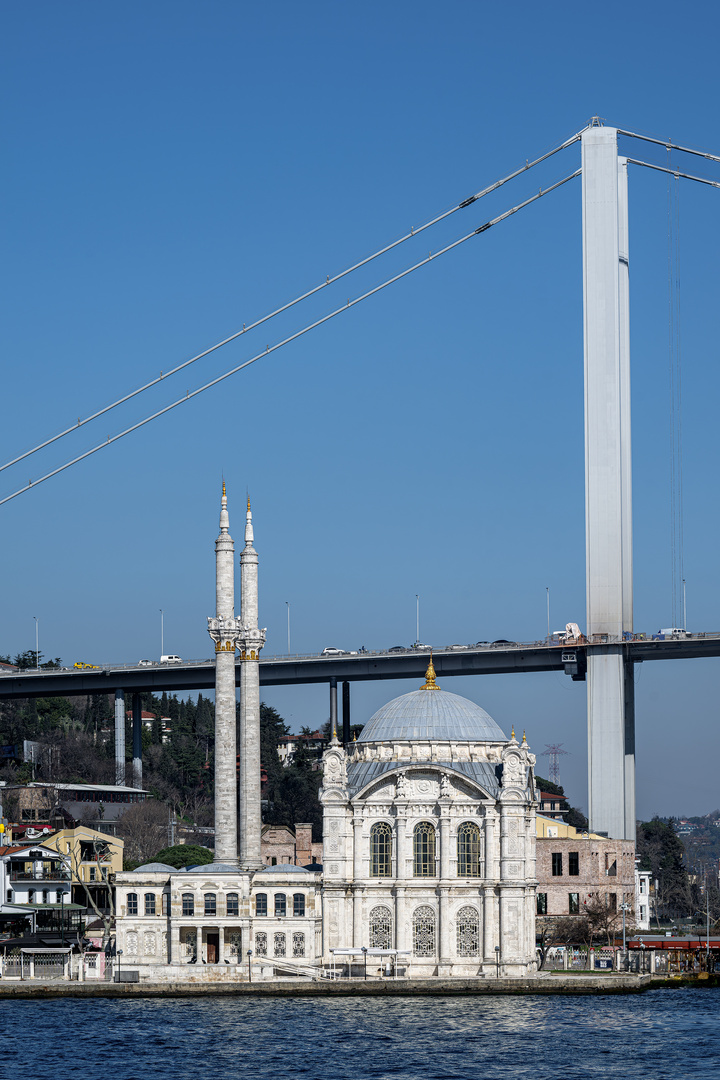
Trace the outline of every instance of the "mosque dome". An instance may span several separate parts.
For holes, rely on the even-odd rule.
[[[507,737],[487,712],[470,700],[455,694],[440,690],[435,683],[435,672],[431,661],[424,686],[420,689],[395,698],[380,708],[367,723],[358,738],[358,742],[387,742],[411,740],[442,742],[464,741],[469,742],[507,742]]]

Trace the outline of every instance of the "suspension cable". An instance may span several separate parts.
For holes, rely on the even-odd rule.
[[[638,139],[657,145],[662,146],[670,150],[676,150],[707,159],[716,162],[720,162],[720,156],[675,144],[670,139],[662,140],[617,128],[617,134]]]
[[[476,236],[488,230],[581,174],[580,169],[544,189],[540,189],[536,194],[481,225],[477,228],[413,265],[353,299],[348,298],[346,304],[334,310],[273,345],[267,345],[266,349],[193,391],[187,391],[185,395],[126,429],[100,443],[69,461],[4,497],[0,501],[2,505],[51,478],[188,401],[266,356],[279,349],[340,314],[349,310],[365,300]]]
[[[518,169],[465,199],[417,228],[412,227],[410,232],[336,274],[327,276],[325,281],[303,293],[266,315],[220,341],[194,356],[114,401],[110,404],[84,418],[79,418],[76,423],[0,466],[0,473],[128,401],[254,329],[260,326],[338,281],[442,221],[458,211],[465,208],[568,147],[580,139],[581,135],[577,133],[559,145]]]
[[[673,176],[687,179],[716,188],[720,188],[720,182],[701,177],[668,167],[665,167],[632,158],[626,158],[628,164],[639,165],[647,168],[665,173],[669,173]]]

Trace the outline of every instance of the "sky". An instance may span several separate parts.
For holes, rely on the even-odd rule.
[[[186,2],[35,3],[0,10],[2,124],[2,464],[273,311],[569,138],[596,116],[625,129],[720,153],[716,100],[717,6],[707,3],[570,4],[398,3]],[[189,658],[210,656],[206,619],[214,608],[214,548],[223,475],[238,548],[246,491],[252,497],[267,655],[280,653],[296,652],[412,644],[420,596],[420,638],[431,645],[544,638],[548,588],[553,629],[585,620],[581,190],[579,178],[134,433],[1,507],[0,654],[34,648],[36,623],[44,656],[101,663],[159,656],[162,609],[165,650]],[[631,336],[636,630],[651,633],[672,623],[671,527],[670,286],[680,289],[684,569],[689,629],[719,630],[718,513],[718,190],[654,172],[630,167]],[[580,167],[578,143],[506,186],[0,475],[0,499],[365,292]],[[707,813],[718,807],[718,659],[644,664],[637,675],[638,815]],[[534,750],[562,743],[561,779],[575,804],[587,807],[586,686],[554,674],[447,679],[444,687],[482,704],[505,730],[525,728]],[[323,723],[329,713],[326,687],[264,689],[294,730]],[[353,687],[352,720],[359,723],[411,684],[377,682]],[[620,152],[666,165],[665,149],[622,139]],[[720,181],[720,166],[675,154],[671,164]],[[679,275],[668,274],[668,242],[678,254]]]

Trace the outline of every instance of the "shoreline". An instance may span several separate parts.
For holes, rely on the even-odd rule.
[[[642,993],[651,989],[708,988],[720,986],[720,976],[698,977],[637,975],[579,975],[548,975],[538,978],[504,979],[488,981],[475,979],[360,980],[355,979],[315,982],[295,978],[277,979],[270,982],[196,983],[186,982],[164,983],[81,983],[50,980],[43,982],[0,981],[0,999],[125,998],[236,996],[286,997],[411,996],[537,995],[570,994],[576,996]]]

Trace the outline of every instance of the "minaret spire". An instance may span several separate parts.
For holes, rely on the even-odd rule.
[[[254,870],[262,867],[261,846],[260,729],[259,653],[265,642],[266,631],[258,627],[258,556],[253,546],[254,538],[251,505],[248,496],[246,513],[245,546],[240,556],[241,572],[241,631],[238,641],[241,661],[240,680],[240,774],[239,797],[240,859],[241,869]]]
[[[225,483],[223,478],[220,518],[220,533],[216,541],[216,616],[208,619],[208,631],[215,644],[216,666],[215,711],[215,861],[232,864],[237,864],[237,806],[235,768],[236,758],[236,720],[235,653],[240,625],[234,614],[234,543],[230,534]]]

